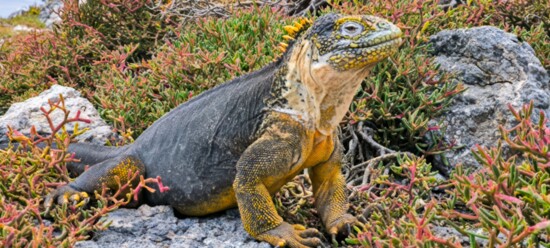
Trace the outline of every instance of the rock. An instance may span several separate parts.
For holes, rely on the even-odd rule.
[[[436,226],[431,226],[431,230],[434,236],[444,240],[452,240],[456,243],[458,241],[461,245],[465,246],[469,246],[470,245],[470,241],[469,237],[460,233],[455,229],[451,227],[444,226],[440,226],[434,225]],[[483,245],[487,245],[485,241]],[[479,240],[475,240],[477,241],[481,241],[480,238]],[[477,243],[475,244],[482,245],[478,243]]]
[[[40,13],[39,18],[48,28],[52,28],[53,24],[57,23],[57,22],[61,21],[61,19],[58,14],[60,9],[63,5],[63,4],[62,0],[46,0],[44,5],[42,8]]]
[[[17,31],[28,32],[36,30],[36,29],[23,25],[15,25],[17,26],[13,27],[13,31]]]
[[[443,240],[449,240],[453,239],[455,242],[459,242],[462,246],[467,247],[472,246],[471,241],[469,236],[459,233],[455,228],[443,225],[439,226],[440,225],[434,225],[430,227],[433,235]],[[475,244],[478,247],[489,247],[489,241],[475,236]],[[463,228],[469,232],[474,233],[485,236],[489,235],[480,228]],[[506,240],[506,236],[500,232],[497,236],[498,240],[504,241]]]
[[[13,104],[2,117],[0,115],[0,143],[4,143],[8,141],[7,132],[7,124],[8,125],[24,134],[28,135],[33,124],[39,134],[50,134],[51,130],[47,121],[40,108],[43,107],[49,108],[48,100],[57,101],[60,94],[63,95],[66,107],[70,112],[69,117],[74,117],[79,109],[81,112],[81,117],[92,121],[88,124],[83,122],[78,122],[79,129],[88,128],[90,129],[76,138],[79,141],[91,142],[97,144],[104,145],[106,141],[112,137],[116,137],[116,134],[112,132],[111,127],[104,122],[100,117],[98,112],[88,100],[80,96],[80,93],[71,88],[58,85],[53,85],[50,89],[43,92],[38,96],[29,99],[23,102]],[[54,125],[62,122],[64,114],[58,110],[51,114]],[[75,121],[66,125],[67,130],[74,130]]]
[[[463,0],[440,0],[438,3],[439,7],[444,8],[442,9],[446,10],[457,7],[459,5],[464,4]]]
[[[509,103],[516,109],[534,99],[536,118],[538,120],[538,112],[542,111],[550,117],[550,78],[547,72],[536,57],[534,51],[526,42],[522,42],[514,35],[493,27],[486,26],[469,29],[445,30],[431,37],[430,41],[433,46],[435,62],[440,65],[440,69],[456,75],[456,80],[464,83],[467,89],[464,93],[455,98],[447,111],[440,118],[447,127],[446,138],[456,141],[459,145],[464,145],[464,148],[446,154],[452,166],[462,162],[467,166],[479,166],[469,150],[477,144],[488,147],[496,145],[499,138],[498,125],[509,127],[514,123],[514,119],[507,106]]]
[[[61,19],[59,15],[59,12],[63,6],[63,1],[61,0],[44,0],[45,4],[42,6],[39,18],[46,26],[46,27],[51,29],[54,26],[52,25],[61,21]],[[79,0],[79,4],[82,4],[86,2],[86,0]]]
[[[119,209],[108,214],[104,219],[112,222],[107,230],[95,233],[91,240],[76,243],[75,248],[97,248],[102,247],[109,248],[132,247],[130,248],[155,247],[187,248],[200,247],[250,247],[270,248],[269,244],[256,241],[243,229],[239,215],[238,210],[234,209],[227,211],[221,215],[198,218],[177,218],[170,206],[161,206],[151,207],[147,205],[143,205],[136,209]]]

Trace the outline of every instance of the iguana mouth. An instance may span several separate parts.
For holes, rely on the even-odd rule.
[[[359,45],[358,47],[351,47],[343,48],[336,51],[362,50],[360,51],[362,51],[366,49],[369,50],[376,51],[384,49],[386,47],[393,47],[401,43],[402,39],[399,37],[395,38],[391,38],[387,40],[380,41],[376,43],[372,43],[363,45],[364,46]]]
[[[358,40],[348,40],[344,43],[336,44],[330,57],[329,58],[329,63],[339,70],[346,70],[356,68],[360,68],[371,65],[384,59],[397,51],[397,49],[402,41],[402,34],[400,30],[396,28],[397,29],[391,29],[384,32],[375,33]]]

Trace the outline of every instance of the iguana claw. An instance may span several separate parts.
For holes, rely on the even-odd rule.
[[[330,224],[327,228],[329,233],[334,238],[336,235],[341,234],[342,236],[346,236],[350,234],[351,232],[351,226],[355,223],[357,222],[357,218],[349,214],[344,214],[336,220],[331,223]]]
[[[84,206],[89,202],[90,198],[87,192],[78,191],[74,189],[68,185],[66,185],[53,191],[47,195],[44,201],[44,206],[47,212],[49,212],[54,204],[54,201],[57,201],[57,204],[61,205],[66,204],[70,204],[76,207]]]
[[[307,248],[308,247],[317,247],[322,245],[321,240],[317,237],[320,237],[320,233],[317,229],[313,228],[306,229],[304,226],[297,224],[293,225],[283,222],[282,224],[275,228],[257,236],[256,238],[260,240],[265,241],[277,247]]]

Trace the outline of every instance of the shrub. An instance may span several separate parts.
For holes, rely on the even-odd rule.
[[[98,220],[108,212],[130,203],[133,194],[134,200],[141,189],[151,190],[145,183],[157,183],[160,188],[166,189],[158,178],[141,179],[137,185],[132,186],[130,182],[137,178],[138,173],[129,171],[128,182],[118,180],[118,188],[109,193],[106,187],[95,194],[95,201],[90,209],[83,209],[77,204],[69,204],[57,205],[50,211],[44,211],[41,205],[43,197],[55,188],[71,181],[65,164],[74,160],[73,156],[67,153],[67,147],[70,141],[85,130],[79,130],[77,124],[71,136],[64,128],[64,124],[79,121],[90,122],[79,117],[79,112],[73,118],[65,108],[63,100],[60,95],[60,102],[54,103],[50,102],[50,107],[41,109],[47,119],[51,122],[49,115],[54,111],[62,111],[66,118],[60,123],[52,123],[52,135],[42,136],[32,129],[29,137],[25,136],[15,130],[10,130],[9,135],[12,140],[20,143],[18,147],[0,151],[0,244],[4,247],[28,247],[57,246],[72,247],[76,241],[88,239],[88,232],[105,229],[108,223]],[[53,218],[53,222],[47,222],[43,217],[49,215]],[[52,144],[57,145],[53,149]]]
[[[550,230],[549,200],[547,196],[547,186],[550,175],[550,129],[542,111],[539,123],[533,123],[531,116],[533,107],[532,103],[518,112],[510,108],[519,124],[509,129],[500,127],[502,139],[517,155],[507,158],[502,156],[503,145],[492,148],[478,147],[472,151],[483,167],[478,171],[468,174],[459,165],[449,181],[436,181],[428,166],[422,159],[401,159],[396,165],[392,163],[381,163],[373,170],[370,182],[358,189],[355,206],[364,206],[359,213],[366,218],[364,226],[356,227],[356,232],[347,239],[347,244],[360,244],[365,247],[400,247],[409,245],[427,247],[462,247],[464,239],[451,239],[439,237],[435,230],[443,224],[455,229],[459,235],[463,235],[471,245],[483,243],[488,247],[514,247],[521,244],[530,247],[548,246],[550,241],[547,234]]]
[[[128,45],[136,45],[135,51],[132,54],[132,59],[139,60],[143,58],[148,58],[153,50],[165,41],[164,38],[178,26],[170,22],[171,16],[162,15],[162,8],[155,5],[156,1],[152,0],[145,0],[141,1],[129,0],[86,1],[80,5],[78,0],[65,0],[63,9],[60,11],[62,20],[61,24],[56,26],[57,31],[62,33],[69,40],[84,40],[90,36],[99,38],[102,45],[109,50],[116,50],[120,47]],[[86,55],[90,56],[99,55],[91,53]]]
[[[443,29],[488,25],[495,25],[515,34],[532,45],[545,67],[549,67],[548,16],[544,1],[501,1],[473,0],[449,10],[442,9],[436,0],[420,1],[385,0],[368,2],[334,0],[322,12],[336,11],[346,14],[371,14],[387,18],[403,29],[406,38],[400,50],[387,61],[377,65],[358,93],[342,126],[348,164],[344,170],[351,192],[352,212],[363,216],[366,222],[347,239],[347,243],[368,246],[461,246],[461,240],[444,240],[434,232],[433,226],[444,222],[472,240],[484,239],[493,244],[504,246],[511,243],[544,244],[548,229],[548,211],[546,199],[548,138],[547,124],[528,123],[529,107],[515,114],[520,125],[509,130],[501,128],[504,140],[511,148],[523,153],[523,157],[501,158],[501,146],[492,149],[480,148],[474,151],[485,168],[471,176],[459,167],[448,182],[437,181],[427,158],[453,147],[437,138],[425,139],[430,130],[444,128],[428,123],[450,103],[451,97],[462,92],[463,86],[449,83],[449,75],[440,75],[429,56],[428,37]],[[9,38],[0,49],[0,107],[32,96],[55,83],[75,87],[98,106],[101,115],[123,133],[128,143],[153,122],[172,108],[211,87],[248,72],[261,68],[281,53],[275,47],[282,38],[284,25],[294,19],[269,6],[227,9],[228,18],[206,16],[187,22],[180,18],[191,12],[165,11],[171,1],[131,0],[88,1],[80,6],[76,0],[64,0],[61,23],[50,32],[40,32]],[[16,151],[0,151],[1,200],[0,228],[3,245],[71,245],[78,240],[85,239],[88,231],[103,228],[105,223],[95,223],[99,216],[129,201],[101,195],[89,210],[66,206],[54,209],[54,224],[47,226],[40,215],[39,198],[54,187],[69,180],[63,165],[69,160],[64,151],[70,136],[63,134],[43,140],[57,143],[61,149],[41,149],[30,143]],[[292,222],[321,227],[313,207],[309,180],[303,175],[284,187],[275,200],[280,213]],[[24,141],[28,139],[13,132],[13,139]],[[61,237],[53,234],[61,229]]]
[[[149,54],[154,48],[175,26],[166,22],[171,16],[163,16],[158,9],[151,9],[149,5],[152,1],[115,0],[99,1],[88,1],[80,6],[76,0],[64,0],[60,12],[61,22],[54,27],[53,32],[46,31],[36,32],[7,40],[0,51],[0,92],[3,97],[0,101],[0,105],[7,105],[15,101],[37,94],[55,83],[79,88],[86,96],[91,98],[96,88],[101,87],[103,83],[97,75],[129,60],[138,60],[148,58]],[[131,52],[123,50],[128,47],[133,47]],[[118,56],[122,51],[126,52],[124,57]],[[108,60],[115,59],[124,59],[120,61]]]
[[[256,70],[269,63],[281,52],[274,48],[282,38],[284,25],[289,22],[288,18],[280,15],[276,9],[251,7],[246,9],[236,9],[233,16],[226,19],[220,19],[213,17],[208,17],[195,20],[193,25],[189,25],[176,34],[176,39],[155,50],[154,57],[146,61],[126,64],[122,63],[113,70],[105,70],[98,80],[103,82],[103,86],[99,87],[95,93],[94,102],[99,105],[102,116],[111,121],[123,120],[127,127],[134,131],[133,136],[137,137],[142,131],[167,112],[181,103],[209,88],[251,71]]]
[[[436,178],[429,164],[422,158],[403,156],[398,156],[396,161],[377,164],[369,170],[370,181],[357,189],[351,197],[352,203],[356,207],[355,214],[360,216],[364,224],[355,227],[355,233],[346,239],[346,244],[359,245],[366,247],[455,247],[461,245],[455,240],[438,237],[432,230],[434,220],[438,212],[438,203],[431,190],[441,184]]]
[[[550,179],[550,128],[543,112],[540,113],[540,119],[538,123],[533,123],[531,118],[533,107],[533,102],[525,106],[518,112],[509,106],[518,124],[509,129],[500,126],[502,141],[518,154],[508,158],[502,156],[504,147],[500,144],[493,148],[478,147],[472,152],[483,166],[482,170],[470,175],[458,168],[452,182],[454,187],[442,216],[446,218],[473,221],[474,228],[484,230],[482,235],[476,234],[471,230],[453,225],[459,231],[470,236],[488,240],[489,247],[509,247],[520,244],[526,244],[530,247],[550,245],[548,234],[550,230],[550,200],[547,196],[547,185]]]

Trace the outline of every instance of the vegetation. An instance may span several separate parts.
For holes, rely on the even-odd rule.
[[[17,33],[13,29],[15,26],[20,25],[36,29],[41,29],[46,26],[40,21],[38,17],[40,13],[40,8],[36,6],[31,6],[28,10],[14,17],[10,18],[0,18],[0,39],[10,37],[15,35]]]
[[[79,117],[79,111],[73,117],[65,108],[62,96],[60,102],[54,103],[50,102],[50,107],[41,109],[50,124],[52,135],[42,136],[33,129],[28,137],[10,128],[9,137],[22,145],[15,149],[0,150],[0,210],[0,240],[3,247],[71,247],[76,241],[87,239],[90,232],[104,229],[108,226],[100,217],[117,208],[126,205],[136,198],[140,191],[144,188],[150,191],[155,191],[145,183],[158,183],[160,190],[169,190],[162,185],[160,178],[139,178],[139,184],[132,185],[137,179],[138,172],[128,172],[128,179],[125,183],[118,180],[118,189],[114,192],[103,186],[102,192],[95,192],[95,199],[90,208],[83,208],[77,205],[68,205],[58,206],[51,211],[44,210],[42,206],[42,197],[52,190],[70,180],[65,164],[74,160],[72,156],[66,152],[67,147],[72,139],[87,130],[79,130],[77,125],[70,136],[64,126],[68,122],[88,122],[90,121]],[[49,116],[53,111],[62,111],[65,117],[61,123],[53,123]],[[45,149],[38,146],[41,142],[46,144]],[[53,218],[53,222],[47,222],[45,218]],[[50,148],[55,142],[57,149]]]
[[[532,105],[512,112],[519,124],[514,127],[500,127],[502,143],[493,148],[478,147],[473,152],[484,168],[475,172],[464,171],[459,165],[447,181],[439,180],[427,159],[454,147],[434,135],[429,143],[425,137],[433,130],[446,128],[427,124],[450,104],[452,97],[465,89],[459,84],[454,84],[431,63],[428,37],[442,30],[487,25],[503,28],[531,44],[545,67],[550,68],[550,54],[548,2],[540,0],[508,1],[472,0],[451,9],[444,9],[435,1],[384,0],[364,2],[333,0],[320,13],[335,11],[347,14],[372,14],[386,18],[398,25],[405,32],[405,41],[400,50],[386,62],[377,65],[358,93],[342,126],[348,166],[344,169],[350,188],[351,211],[365,221],[345,240],[346,244],[380,247],[422,246],[429,247],[447,246],[456,247],[470,243],[484,242],[491,246],[548,245],[549,205],[547,189],[550,158],[550,130],[544,115],[539,123],[531,123]],[[130,142],[155,120],[177,105],[218,84],[266,65],[281,54],[276,48],[284,35],[283,26],[298,18],[285,13],[300,13],[275,6],[222,1],[229,5],[197,5],[199,9],[184,8],[169,1],[137,0],[117,0],[89,1],[79,6],[77,0],[64,0],[62,22],[49,31],[10,35],[0,47],[0,108],[35,95],[54,84],[75,87],[96,105],[104,119],[111,123],[125,138],[122,142]],[[120,182],[123,189],[108,195],[105,188],[87,208],[69,205],[57,206],[48,214],[40,205],[42,197],[56,187],[71,180],[64,165],[73,158],[64,151],[72,138],[83,130],[75,130],[71,136],[62,128],[62,123],[56,123],[51,130],[62,130],[61,134],[44,137],[34,133],[28,138],[14,130],[9,133],[13,139],[24,144],[15,151],[0,151],[0,241],[3,246],[69,246],[88,237],[90,232],[104,228],[106,223],[98,222],[100,216],[125,204],[148,182],[162,183],[159,179],[144,179],[127,194],[130,183]],[[307,176],[301,175],[281,189],[275,201],[281,214],[295,222],[322,228],[312,208],[311,191]],[[442,226],[454,230],[465,239],[447,239],[438,236],[437,229]],[[43,110],[46,115],[51,111],[65,111],[60,101]],[[38,142],[57,143],[57,149],[37,147]],[[504,143],[516,153],[511,157],[503,157]],[[74,113],[67,113],[66,122],[83,121]]]
[[[547,197],[547,185],[549,176],[550,154],[548,150],[550,146],[550,129],[544,116],[541,112],[539,123],[532,123],[531,118],[533,108],[532,104],[524,106],[519,112],[509,107],[519,124],[509,129],[500,126],[501,139],[517,153],[508,159],[503,157],[502,143],[493,148],[478,147],[472,151],[483,167],[475,173],[468,173],[458,166],[449,180],[444,182],[437,181],[427,162],[420,158],[401,157],[396,164],[379,165],[371,177],[376,179],[361,187],[359,195],[369,202],[363,215],[366,219],[364,226],[356,228],[357,233],[346,241],[350,244],[361,244],[366,247],[403,247],[407,246],[422,247],[461,247],[468,240],[471,245],[482,244],[487,247],[515,247],[519,245],[530,247],[545,247],[549,245],[548,233],[550,225],[548,218],[548,209],[550,201]],[[436,231],[442,224],[457,231],[458,236],[464,235],[462,239],[449,239],[436,236]],[[387,166],[392,172],[389,176],[382,173]]]

